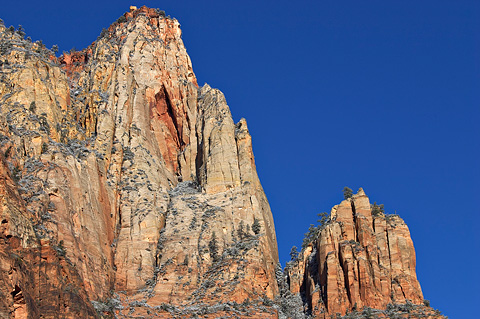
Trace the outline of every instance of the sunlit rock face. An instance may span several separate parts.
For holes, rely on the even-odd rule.
[[[207,305],[273,298],[278,293],[274,270],[278,257],[272,213],[257,176],[250,137],[245,119],[234,124],[223,93],[206,85],[199,88],[183,43],[178,21],[167,17],[159,9],[133,8],[109,27],[93,44],[83,51],[66,53],[58,59],[39,43],[30,43],[17,32],[1,27],[0,131],[1,135],[2,167],[1,256],[1,290],[0,313],[2,318],[51,317],[86,318],[113,311],[120,315],[166,310],[154,307],[166,304],[177,306]]]
[[[329,220],[320,228],[316,237],[299,255],[297,260],[290,263],[287,269],[290,290],[292,294],[301,294],[304,298],[306,311],[316,318],[328,318],[332,315],[344,315],[358,311],[360,316],[365,315],[361,310],[370,308],[386,310],[389,306],[411,304],[412,310],[409,317],[414,318],[424,312],[432,318],[439,316],[431,308],[423,307],[423,296],[415,271],[416,262],[414,249],[408,227],[398,215],[387,215],[372,206],[364,191],[360,189],[356,194],[332,208]],[[382,318],[389,317],[388,311],[373,314]],[[390,307],[392,314],[397,310]]]
[[[23,31],[0,26],[0,318],[191,318],[201,315],[228,318],[329,318],[333,315],[348,318],[424,318],[438,318],[431,308],[421,306],[423,297],[415,272],[415,254],[408,228],[400,218],[373,211],[363,190],[332,209],[329,221],[284,273],[279,264],[273,217],[256,171],[251,139],[245,119],[234,123],[223,93],[206,84],[199,87],[182,41],[179,23],[158,9],[132,7],[85,49],[66,53],[58,58],[41,43],[25,40]]]

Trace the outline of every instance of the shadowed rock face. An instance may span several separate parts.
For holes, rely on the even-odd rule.
[[[401,218],[396,215],[386,215],[381,212],[372,212],[370,201],[361,188],[357,194],[332,208],[329,222],[319,230],[317,239],[307,247],[297,260],[287,267],[290,289],[293,294],[301,293],[304,297],[310,312],[318,318],[337,313],[344,315],[346,312],[367,307],[386,310],[388,304],[404,304],[410,302],[420,306],[423,302],[423,297],[415,270],[415,252],[408,228]]]
[[[57,59],[39,43],[32,44],[16,33],[1,26],[0,138],[2,154],[3,208],[1,212],[0,293],[7,297],[0,302],[0,317],[37,318],[40,312],[46,319],[58,315],[74,318],[95,316],[95,308],[101,311],[129,309],[134,302],[133,314],[165,303],[178,306],[221,303],[276,296],[277,290],[274,269],[278,256],[272,215],[256,172],[250,137],[245,119],[234,124],[223,94],[207,85],[199,88],[183,43],[178,21],[166,17],[158,10],[143,7],[127,13],[107,30],[86,50],[66,54]],[[251,229],[254,223],[260,225],[258,232]]]

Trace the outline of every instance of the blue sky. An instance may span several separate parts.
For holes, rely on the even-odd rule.
[[[2,4],[0,15],[7,25],[22,25],[34,40],[42,39],[48,47],[58,43],[60,51],[87,46],[131,5],[158,7],[182,23],[183,38],[200,84],[206,82],[224,92],[235,120],[246,117],[252,135],[258,171],[274,214],[281,260],[284,265],[292,245],[299,246],[310,223],[315,223],[317,214],[340,202],[344,185],[355,190],[362,186],[373,201],[384,204],[387,212],[400,214],[410,227],[417,254],[417,272],[426,299],[430,299],[433,306],[452,318],[476,318],[479,312],[473,309],[479,297],[480,236],[479,232],[480,156],[480,1],[447,1],[443,0],[401,1],[296,1],[147,1],[140,3],[124,0],[112,2],[93,2],[23,1],[20,6],[12,1]]]

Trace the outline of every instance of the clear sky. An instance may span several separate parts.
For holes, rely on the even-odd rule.
[[[58,43],[61,51],[88,46],[107,27],[132,5],[158,7],[182,23],[184,41],[200,84],[206,82],[224,92],[235,120],[246,117],[252,135],[258,172],[274,214],[281,260],[284,265],[292,245],[299,247],[310,223],[315,223],[317,213],[328,210],[342,200],[342,190],[345,185],[355,190],[362,186],[373,202],[384,203],[387,213],[397,212],[409,225],[417,254],[417,273],[426,299],[445,314],[455,319],[478,318],[480,246],[480,159],[480,0],[459,0],[297,1],[146,1],[142,3],[121,0],[104,2],[87,0],[70,2],[50,1],[10,1],[1,4],[0,15],[7,25],[22,25],[34,40],[42,39],[48,47]]]

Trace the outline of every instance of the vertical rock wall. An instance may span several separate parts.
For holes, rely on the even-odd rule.
[[[82,303],[76,308],[68,302],[56,304],[56,313],[72,317],[88,317],[94,313],[92,305],[99,311],[120,311],[133,302],[146,308],[166,303],[174,305],[209,304],[274,296],[277,291],[274,270],[278,257],[272,214],[256,173],[250,137],[245,119],[235,125],[222,93],[207,86],[198,88],[189,58],[183,45],[179,23],[156,10],[143,7],[126,13],[84,51],[65,54],[58,60],[39,43],[31,43],[15,32],[0,27],[2,56],[0,95],[1,148],[6,157],[2,178],[10,180],[9,205],[15,208],[4,224],[2,274],[17,266],[10,255],[21,245],[36,266],[28,265],[29,274],[41,275],[49,289],[42,290],[40,284],[1,275],[3,293],[15,297],[2,305],[2,315],[13,318],[34,317],[46,302],[32,297],[44,294],[44,300],[54,300],[51,293],[66,301],[71,289]],[[51,254],[58,273],[40,266],[43,254]],[[15,307],[17,300],[22,300],[24,306]],[[251,230],[254,223],[260,226],[258,231]],[[44,318],[56,317],[45,312]],[[27,291],[30,286],[37,294]]]
[[[291,265],[288,270],[291,293],[302,293],[311,313],[319,317],[339,313],[344,315],[348,311],[367,307],[386,310],[388,304],[404,304],[408,301],[417,304],[423,304],[423,296],[415,273],[415,252],[408,228],[401,218],[396,215],[386,215],[380,212],[372,212],[369,200],[361,188],[357,194],[332,208],[330,220],[320,231],[316,240],[300,255],[299,260]]]

